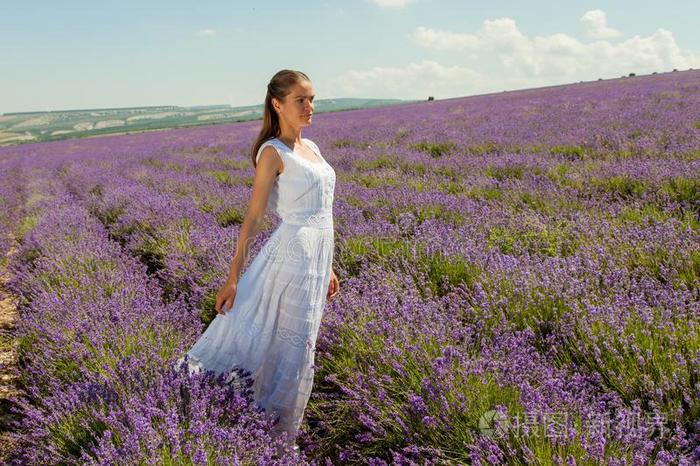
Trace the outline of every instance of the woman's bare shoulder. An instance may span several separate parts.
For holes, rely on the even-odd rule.
[[[258,167],[262,165],[266,167],[270,167],[280,174],[284,171],[284,162],[281,153],[274,144],[264,144],[258,152],[256,162]]]

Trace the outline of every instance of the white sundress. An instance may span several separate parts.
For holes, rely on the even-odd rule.
[[[216,316],[202,335],[186,354],[190,373],[207,370],[223,373],[237,367],[250,371],[253,382],[252,389],[255,402],[267,412],[280,418],[273,429],[273,436],[287,431],[291,440],[296,437],[312,388],[314,373],[314,351],[331,275],[334,249],[334,228],[332,208],[336,177],[334,169],[326,162],[315,143],[305,137],[301,140],[319,157],[320,162],[308,160],[279,140],[274,138],[264,142],[255,157],[258,161],[263,148],[268,145],[275,147],[285,165],[273,186],[267,206],[281,221],[249,266],[239,277],[235,299],[231,308]],[[185,361],[184,356],[176,361],[176,369]]]

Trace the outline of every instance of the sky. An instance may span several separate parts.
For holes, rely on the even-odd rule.
[[[627,75],[700,68],[700,30],[696,26],[700,13],[699,1],[642,2],[638,0],[592,1],[489,0],[349,0],[257,1],[105,0],[0,1],[0,114],[9,112],[162,105],[258,105],[264,101],[267,83],[279,69],[301,70],[311,78],[316,99],[357,98],[441,99]]]

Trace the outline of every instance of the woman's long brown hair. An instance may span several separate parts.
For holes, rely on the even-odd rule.
[[[272,98],[275,98],[284,103],[285,98],[291,91],[292,85],[297,84],[303,81],[310,81],[309,77],[304,73],[300,71],[284,69],[278,72],[273,76],[268,85],[265,99],[263,112],[262,127],[256,140],[252,147],[250,156],[254,167],[257,165],[256,158],[257,153],[262,144],[269,139],[280,135],[280,127],[278,114],[274,110],[272,103]]]

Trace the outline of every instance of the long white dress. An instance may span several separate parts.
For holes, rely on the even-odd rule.
[[[271,191],[267,208],[279,218],[280,222],[249,266],[239,277],[233,306],[215,317],[206,330],[186,354],[190,373],[207,370],[223,373],[237,367],[250,371],[253,381],[252,389],[255,402],[267,412],[279,418],[271,434],[289,433],[289,440],[296,437],[312,388],[314,373],[314,351],[331,275],[334,247],[334,228],[332,208],[336,178],[335,171],[325,160],[314,142],[306,138],[301,139],[319,158],[321,162],[308,160],[275,137],[264,142],[257,154],[258,161],[264,146],[271,145],[277,149],[284,166]],[[178,368],[185,360],[184,356],[175,363]]]

